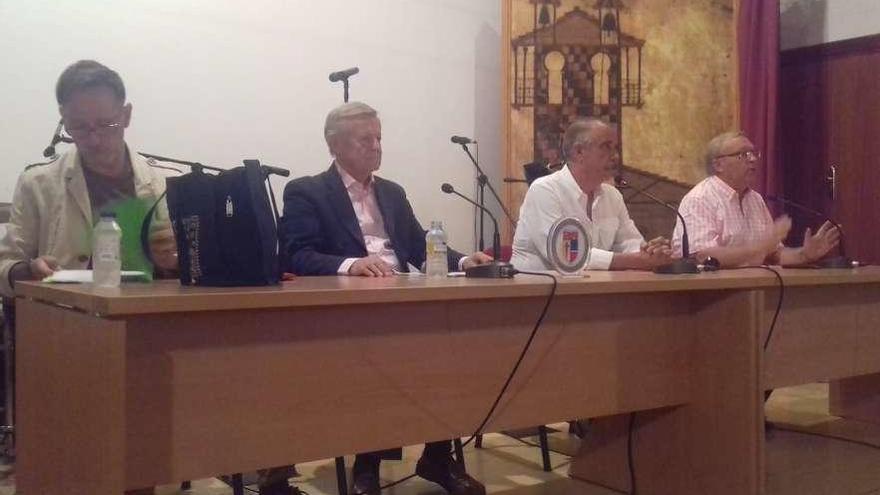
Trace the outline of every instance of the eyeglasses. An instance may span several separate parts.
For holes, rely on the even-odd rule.
[[[729,157],[735,157],[741,160],[749,162],[753,162],[762,158],[762,154],[758,151],[747,150],[749,151],[744,151],[726,154],[717,156],[716,159],[720,158]]]
[[[64,129],[73,139],[85,139],[93,132],[100,137],[107,137],[114,134],[119,129],[124,127],[123,123],[117,122],[111,123],[102,123],[95,126],[88,126],[70,127],[65,124]]]

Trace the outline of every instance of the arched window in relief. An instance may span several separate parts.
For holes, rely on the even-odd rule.
[[[609,75],[611,68],[611,59],[605,52],[598,52],[591,59],[591,66],[593,73],[593,102],[597,105],[609,105],[609,85],[610,79]]]
[[[545,68],[548,72],[548,103],[551,104],[561,105],[563,102],[563,71],[565,64],[565,57],[559,51],[552,51],[545,56],[544,61]]]

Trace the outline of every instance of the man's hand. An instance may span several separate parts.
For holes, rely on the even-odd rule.
[[[672,252],[670,247],[666,246],[656,246],[650,251],[644,251],[637,253],[644,269],[651,270],[660,266],[666,265],[672,262]]]
[[[151,227],[151,231],[149,237],[149,246],[151,255],[155,265],[160,271],[169,272],[176,272],[178,269],[178,257],[177,246],[174,235],[169,223],[155,224]]]
[[[791,218],[786,215],[783,215],[775,220],[770,232],[760,244],[761,254],[770,254],[776,252],[779,246],[787,236],[791,228],[792,224]]]
[[[668,247],[654,246],[650,252],[643,250],[636,252],[618,253],[614,253],[610,268],[612,270],[653,270],[654,268],[668,264],[672,262],[671,250]]]
[[[35,280],[40,280],[53,274],[59,267],[57,260],[51,256],[41,256],[31,260],[28,264],[29,272],[30,270],[30,277]]]
[[[369,255],[355,261],[350,267],[348,273],[353,276],[380,277],[389,276],[393,275],[392,267],[376,255]]]
[[[472,267],[485,264],[492,262],[494,258],[480,251],[478,251],[464,258],[462,262],[462,269],[465,270]]]
[[[800,252],[807,262],[812,263],[821,258],[838,245],[840,238],[840,231],[827,220],[818,230],[813,236],[810,227],[805,230],[803,246]]]
[[[641,248],[641,252],[645,253],[652,256],[657,255],[662,255],[671,256],[672,250],[670,241],[661,236],[642,243]]]

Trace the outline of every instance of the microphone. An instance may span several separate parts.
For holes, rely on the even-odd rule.
[[[50,158],[56,155],[56,151],[55,146],[61,142],[71,142],[64,138],[61,134],[63,127],[63,120],[59,120],[58,124],[54,132],[50,143],[43,152],[43,156],[46,158]]]
[[[794,207],[794,208],[830,222],[840,233],[838,248],[839,255],[837,256],[821,260],[816,263],[823,268],[851,268],[858,263],[846,256],[844,245],[844,232],[840,224],[828,216],[821,212],[807,206],[784,198],[773,196],[766,196],[765,199],[788,206]]]
[[[443,183],[440,188],[444,193],[456,195],[485,212],[493,222],[494,227],[493,238],[493,255],[494,261],[489,263],[472,267],[465,270],[466,277],[475,278],[513,278],[515,272],[513,266],[509,263],[500,261],[501,250],[500,243],[500,235],[497,220],[493,214],[487,209],[476,202],[456,191],[450,183]]]
[[[347,69],[330,73],[329,78],[330,82],[336,82],[348,79],[349,77],[359,73],[359,67],[353,67]]]
[[[654,202],[663,206],[673,211],[681,222],[683,232],[682,235],[682,258],[673,260],[670,264],[655,268],[654,272],[660,274],[675,274],[700,273],[696,261],[690,257],[689,244],[689,239],[686,224],[683,217],[676,206],[662,200],[644,190],[638,189],[631,187],[627,181],[618,175],[614,177],[615,185],[619,188],[631,188],[638,194],[645,196]]]
[[[451,142],[457,144],[461,145],[465,145],[473,143],[476,143],[476,140],[473,140],[467,137],[459,136],[452,136],[451,138]]]

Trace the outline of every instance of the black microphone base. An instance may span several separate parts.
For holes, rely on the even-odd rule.
[[[843,269],[848,269],[853,268],[853,260],[847,257],[843,256],[837,256],[821,260],[817,264],[820,268]]]
[[[510,263],[500,262],[497,261],[475,266],[465,269],[465,276],[469,278],[513,278],[515,271],[513,267]]]
[[[675,259],[672,263],[655,268],[653,271],[658,274],[694,274],[699,273],[699,270],[696,261],[692,259],[682,259]]]

